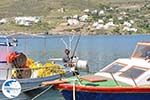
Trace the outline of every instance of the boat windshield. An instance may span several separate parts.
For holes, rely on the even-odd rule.
[[[123,68],[127,65],[125,65],[120,63],[115,63],[111,65],[107,68],[103,70],[103,72],[114,73],[118,72]]]
[[[141,75],[146,71],[146,69],[140,68],[136,66],[134,66],[130,68],[126,71],[121,73],[120,76],[128,78],[136,79],[137,78]]]
[[[137,58],[141,58],[145,59],[146,58],[150,58],[150,45],[138,45],[133,54],[132,57]]]

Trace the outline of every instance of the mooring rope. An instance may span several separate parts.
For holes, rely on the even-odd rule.
[[[75,91],[76,91],[75,88],[75,81],[77,80],[74,80],[73,83],[73,100],[76,100],[75,94],[76,96]]]
[[[35,86],[37,87],[23,89],[22,92],[23,94],[23,92],[27,92],[33,90],[45,87],[46,86]]]
[[[34,100],[46,92],[53,87],[51,86],[53,85],[50,86],[46,89],[37,95],[33,98],[30,100]]]

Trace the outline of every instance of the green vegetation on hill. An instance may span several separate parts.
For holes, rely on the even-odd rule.
[[[138,33],[150,33],[150,8],[148,4],[150,4],[150,0],[0,0],[0,18],[9,18],[7,19],[11,21],[10,22],[5,24],[0,25],[0,30],[6,32],[29,32],[36,33],[41,32],[50,31],[58,26],[62,23],[65,23],[66,21],[63,16],[70,16],[79,15],[79,16],[84,14],[83,11],[85,9],[90,9],[91,11],[97,9],[101,9],[102,6],[118,8],[119,9],[108,13],[107,13],[106,17],[107,19],[112,18],[114,19],[115,23],[119,24],[122,22],[119,22],[116,18],[118,17],[118,13],[122,11],[125,11],[129,17],[126,19],[131,19],[135,21],[134,27],[138,28]],[[41,22],[37,24],[33,24],[33,25],[29,27],[16,25],[11,19],[17,16],[42,16]],[[88,26],[93,22],[103,17],[99,16],[91,15],[91,17],[90,22],[86,25],[84,26]],[[112,33],[119,32],[123,32],[117,26],[117,28],[110,31],[108,31]],[[62,8],[66,10],[63,12],[58,11]]]
[[[80,9],[82,10],[87,8],[94,9],[92,8],[97,8],[100,3],[103,4],[121,5],[125,4],[124,5],[128,6],[128,4],[138,4],[142,3],[142,4],[147,0],[0,0],[0,17],[5,17],[22,16],[41,16],[49,15],[51,10],[62,8],[73,9]]]

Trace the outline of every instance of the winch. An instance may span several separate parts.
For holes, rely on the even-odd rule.
[[[26,64],[27,58],[25,54],[16,52],[12,52],[12,53],[8,55],[7,60],[8,63],[12,64],[12,67],[19,68],[25,68],[26,66]]]
[[[10,53],[7,57],[7,62],[11,64],[12,68],[13,68],[17,69],[14,71],[14,74],[13,72],[11,78],[20,78],[18,79],[23,78],[29,78],[31,75],[31,70],[27,65],[26,67],[27,58],[25,54],[23,53],[14,52]]]

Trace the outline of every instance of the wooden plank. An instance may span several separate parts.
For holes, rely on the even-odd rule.
[[[57,79],[59,80],[48,81],[44,82],[43,81],[41,85],[43,86],[54,85],[59,84],[66,83],[70,82],[66,79],[61,79],[63,80]]]
[[[88,75],[84,76],[81,76],[80,79],[85,80],[91,82],[100,82],[107,81],[107,79],[101,76],[93,75]]]

